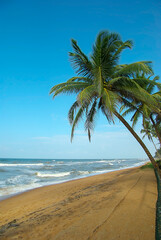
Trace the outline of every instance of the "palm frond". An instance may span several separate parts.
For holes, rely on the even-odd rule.
[[[102,70],[100,66],[97,70],[97,74],[96,72],[94,80],[95,87],[97,90],[99,96],[101,96],[103,89],[103,85]]]
[[[72,105],[70,109],[69,110],[68,115],[69,123],[72,125],[74,119],[74,115],[76,111],[79,106],[78,102],[76,100]]]
[[[145,88],[146,91],[150,93],[152,93],[155,87],[159,88],[157,89],[161,88],[161,84],[156,82],[157,80],[155,79],[151,80],[145,77],[139,77],[137,78],[133,78],[133,80],[137,82],[137,85],[138,83],[141,87]]]
[[[87,56],[83,53],[77,44],[77,40],[76,42],[73,38],[71,41],[74,52],[75,53],[69,52],[69,54],[70,60],[74,69],[76,69],[76,73],[79,75],[88,76],[88,77],[92,77],[92,71],[91,73],[92,67],[91,63]]]
[[[100,105],[99,108],[99,110],[100,108],[103,114],[103,116],[104,114],[106,118],[109,123],[110,125],[112,121],[113,125],[114,123],[114,117],[110,115],[112,114],[107,110],[107,107],[106,109],[104,105]]]
[[[84,89],[84,88],[89,86],[89,84],[88,83],[74,82],[70,84],[67,84],[63,87],[62,87],[57,90],[55,90],[55,93],[53,89],[52,93],[54,92],[53,97],[53,99],[58,95],[61,93],[67,93],[69,94],[74,93],[78,93]]]
[[[133,73],[140,73],[144,72],[146,74],[153,74],[153,71],[151,65],[151,61],[139,61],[141,62],[137,62],[130,64],[119,65],[115,67],[115,72],[113,77],[124,76],[133,76]]]
[[[89,128],[88,130],[88,137],[90,143],[91,141],[91,132]]]
[[[122,97],[121,98],[122,105],[120,109],[120,113],[125,109],[127,108],[132,111],[129,112],[137,110],[138,112],[138,103],[135,101],[130,101],[126,98]],[[123,115],[121,116],[127,116],[125,115],[127,114]],[[140,105],[140,102],[139,103]]]
[[[132,123],[132,128],[134,128],[138,121],[140,116],[141,115],[139,111],[136,111],[132,117],[131,119]]]
[[[105,79],[112,74],[113,68],[116,64],[117,63],[117,59],[113,59],[113,55],[120,44],[122,44],[122,42],[120,37],[118,34],[106,32],[104,31],[99,34],[93,47],[93,51],[91,57],[92,60],[94,73],[96,73],[101,67],[101,74],[103,79]]]
[[[119,91],[123,96],[133,98],[134,100],[137,99],[142,102],[148,104],[149,106],[153,106],[153,108],[157,109],[157,105],[158,105],[156,101],[152,95],[150,94],[132,79],[128,78],[122,78],[121,84],[119,81],[121,80],[119,78],[118,81],[113,84],[112,84],[115,90],[116,91],[118,92]],[[111,79],[110,84],[111,82],[113,83]]]
[[[113,59],[115,59],[117,57],[118,58],[120,54],[124,49],[129,48],[131,49],[133,45],[133,42],[130,40],[125,41],[123,44],[122,43],[120,47],[118,47],[118,48],[114,55],[113,54]]]
[[[58,84],[51,88],[50,92],[48,93],[51,94],[57,90],[67,85],[67,83],[66,82]]]
[[[85,77],[81,77],[77,76],[78,77],[73,77],[66,81],[68,82],[65,83],[78,82],[83,82],[88,83],[92,83],[92,80],[89,78]]]
[[[72,124],[71,137],[71,143],[74,136],[74,133],[75,129],[78,124],[78,123],[82,118],[85,110],[85,106],[82,105],[79,109],[74,119]]]
[[[161,104],[161,91],[154,93],[153,96],[159,104],[160,102]]]
[[[77,97],[77,101],[81,104],[89,104],[94,96],[95,96],[96,92],[95,87],[94,85],[89,85],[91,86],[88,86],[85,88],[79,93]]]
[[[96,115],[97,111],[97,99],[95,99],[92,105],[90,110],[87,114],[85,124],[85,128],[86,132],[87,130],[91,132],[92,129],[93,131],[94,127],[94,119]]]
[[[133,113],[134,109],[132,108],[130,108],[126,110],[122,113],[123,118],[124,117],[125,117],[129,114]]]
[[[107,109],[104,111],[108,112],[108,118],[110,122],[111,120],[114,124],[114,114],[113,114],[116,110],[118,106],[118,104],[120,101],[119,96],[113,92],[112,91],[108,91],[105,87],[102,95],[102,104],[103,104],[105,109]]]

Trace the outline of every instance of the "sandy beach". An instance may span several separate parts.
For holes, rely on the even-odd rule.
[[[147,169],[133,168],[99,175],[71,181],[65,183],[38,188],[7,199],[0,202],[0,239],[3,240],[19,239],[28,240],[88,240],[119,240],[151,240],[155,239],[155,211],[157,196],[157,189],[155,177],[153,170]]]

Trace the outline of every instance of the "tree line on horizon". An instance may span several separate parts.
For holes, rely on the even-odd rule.
[[[90,142],[91,138],[91,133],[94,129],[94,125],[97,113],[100,111],[104,114],[109,123],[115,123],[115,118],[119,119],[140,144],[150,160],[153,166],[161,177],[161,169],[142,140],[134,130],[134,127],[140,118],[142,122],[142,128],[141,133],[144,133],[153,143],[153,137],[157,139],[161,147],[161,83],[158,82],[160,76],[155,76],[152,67],[152,61],[141,61],[128,64],[119,64],[121,53],[127,48],[131,49],[134,43],[130,40],[123,42],[119,34],[106,31],[101,31],[97,36],[90,55],[88,56],[84,53],[78,45],[76,40],[72,39],[71,44],[74,52],[69,52],[70,62],[77,75],[64,82],[51,87],[50,94],[53,94],[53,98],[62,93],[71,94],[73,93],[78,94],[76,100],[72,105],[68,113],[68,118],[72,128],[71,131],[71,142],[73,138],[75,129],[80,120],[84,119],[84,126]],[[132,125],[127,122],[125,118],[129,113],[131,117]],[[156,156],[159,157],[159,152],[156,148]]]

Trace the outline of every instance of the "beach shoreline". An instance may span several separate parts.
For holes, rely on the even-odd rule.
[[[15,195],[0,202],[0,239],[24,239],[42,239],[46,240],[59,239],[119,239],[146,239],[153,240],[155,235],[155,206],[157,198],[157,189],[154,171],[150,169],[140,170],[140,167],[135,167],[101,174],[57,184],[37,188]]]
[[[18,195],[22,194],[26,192],[28,192],[32,190],[41,188],[54,185],[61,184],[68,182],[77,180],[90,177],[99,175],[104,174],[110,173],[113,172],[121,171],[127,169],[132,169],[136,167],[129,167],[127,168],[115,170],[107,170],[109,171],[102,173],[92,174],[90,175],[89,173],[89,176],[84,176],[73,179],[68,180],[56,183],[47,184],[47,185],[37,187],[22,191],[21,191],[17,193],[10,194],[8,195],[0,196],[0,202],[9,198],[11,198]],[[143,166],[142,164],[140,167]]]
[[[129,169],[137,167],[140,167],[148,163],[149,161],[145,162],[143,163],[145,164],[136,164],[136,166],[132,166],[121,168],[110,170],[105,170],[101,173],[94,173],[88,174],[84,176],[79,176],[75,178],[71,179],[73,178],[66,180],[64,180],[53,183],[48,184],[36,187],[33,187],[19,191],[20,192],[11,193],[4,195],[0,196],[0,202],[6,199],[10,198],[14,196],[19,195],[25,192],[27,192],[31,190],[43,187],[54,185],[60,184],[71,181],[89,177],[94,176],[100,175],[101,174],[113,172]]]

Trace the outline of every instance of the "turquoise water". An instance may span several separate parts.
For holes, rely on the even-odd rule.
[[[31,189],[47,185],[60,183],[71,180],[89,176],[103,173],[132,167],[137,166],[144,164],[148,160],[134,159],[6,159],[0,158],[0,199],[15,194]]]

